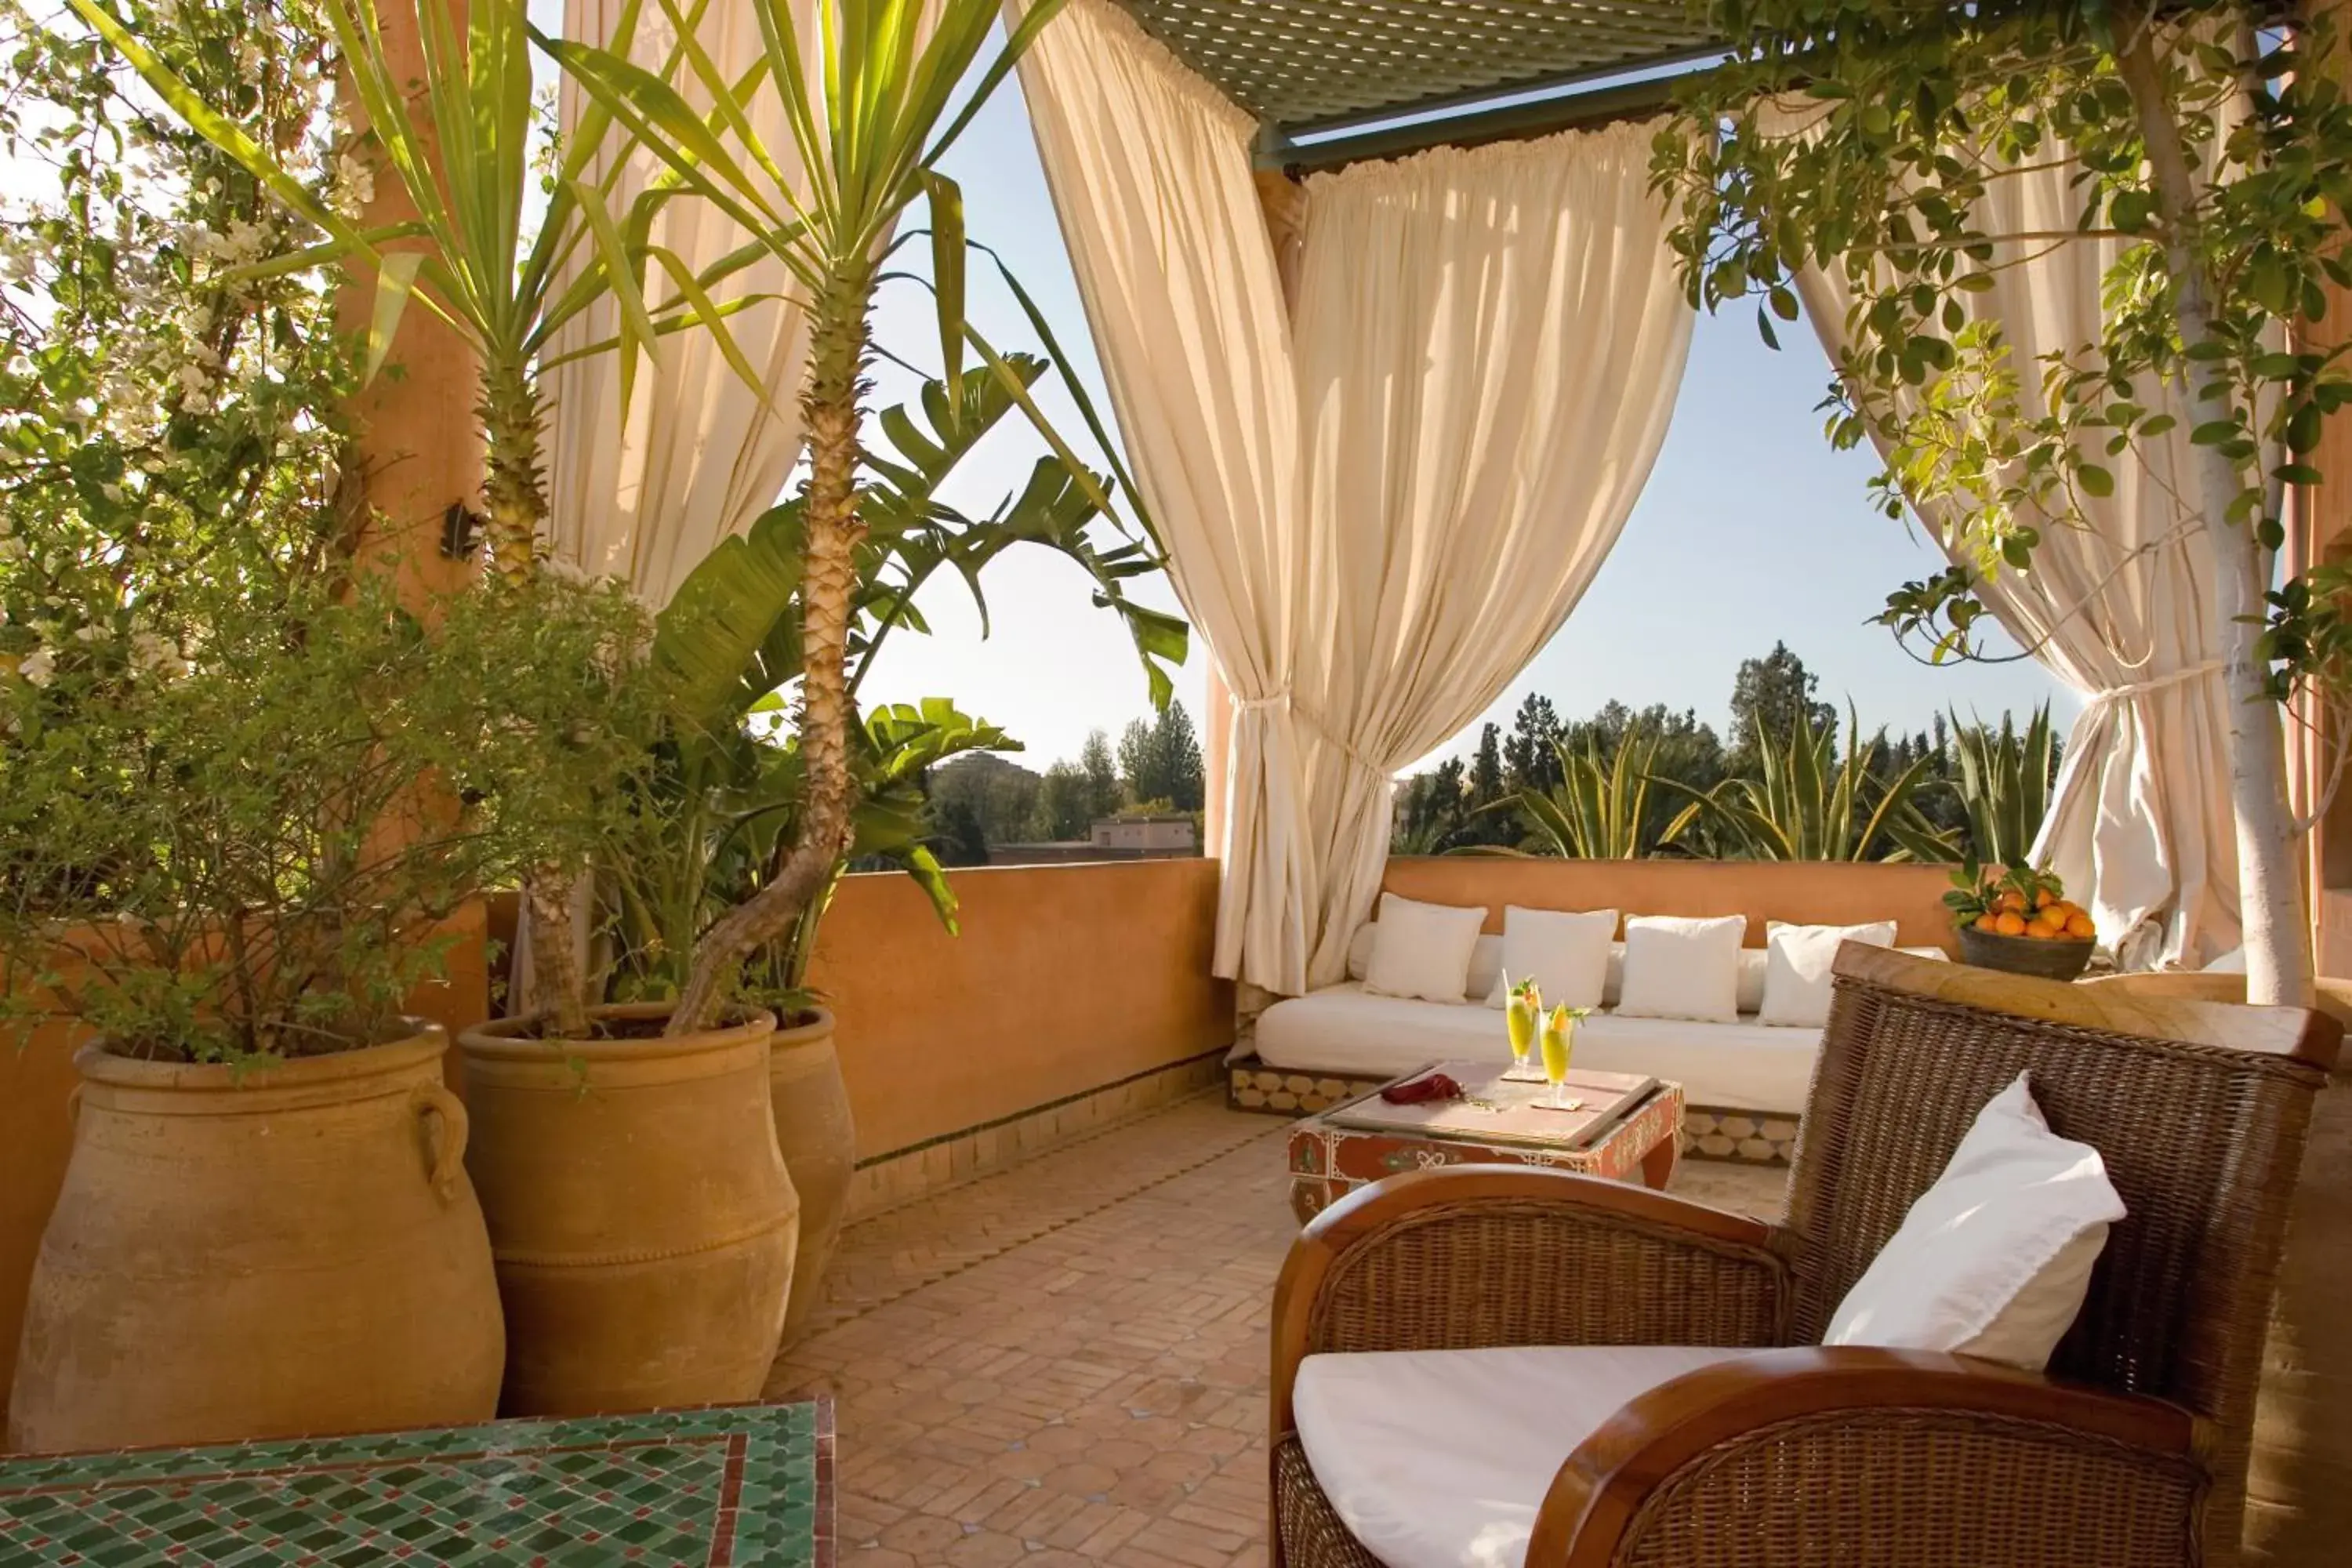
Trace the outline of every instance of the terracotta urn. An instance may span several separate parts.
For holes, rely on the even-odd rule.
[[[2344,1304],[2352,1299],[2352,1042],[2348,1042],[2330,1081],[2315,1104],[2300,1179],[2294,1196],[2256,1406],[2243,1542],[2247,1563],[2313,1567],[2341,1563],[2345,1542],[2352,1539],[2352,1341],[2343,1331]],[[2116,976],[2093,983],[2146,994],[2210,1001],[2243,1002],[2244,975],[2228,973],[2155,973]],[[2317,1005],[2352,1030],[2352,979],[2317,979]]]
[[[758,1396],[778,1345],[793,1273],[801,1204],[778,1150],[769,1086],[772,1014],[753,1012],[720,1027],[664,1038],[665,1005],[626,1005],[593,1009],[604,1038],[540,1040],[535,1020],[500,1020],[460,1036],[475,1136],[467,1156],[487,1217],[509,1342],[500,1411],[509,1415],[568,1415],[748,1400]]]
[[[771,1042],[770,1085],[779,1150],[802,1203],[799,1248],[783,1331],[786,1342],[797,1336],[822,1296],[826,1269],[837,1240],[856,1161],[855,1126],[835,1044],[833,1014],[814,1006],[793,1026],[778,1028]]]
[[[77,1053],[75,1142],[34,1271],[10,1404],[9,1448],[34,1451],[175,1446],[479,1422],[494,1415],[503,1353],[502,1325],[485,1224],[465,1167],[467,1113],[441,1083],[446,1034],[420,1023],[414,1037],[383,1046],[243,1068],[127,1058],[94,1043]]]

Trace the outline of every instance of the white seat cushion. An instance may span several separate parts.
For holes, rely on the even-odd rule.
[[[1266,1067],[1315,1075],[1362,1078],[1392,1077],[1443,1059],[1509,1062],[1505,1016],[1481,1005],[1439,1004],[1371,994],[1357,984],[1344,984],[1277,1002],[1258,1017],[1254,1050]],[[1681,1083],[1691,1104],[1782,1114],[1793,1114],[1804,1105],[1820,1047],[1820,1031],[1759,1026],[1750,1017],[1730,1024],[1626,1017],[1604,1011],[1582,1020],[1575,1034],[1576,1066],[1595,1070],[1637,1073]]]
[[[1520,1568],[1537,1512],[1559,1468],[1577,1447],[1631,1399],[1677,1376],[1755,1352],[1686,1347],[1528,1347],[1482,1350],[1318,1354],[1303,1361],[1293,1397],[1298,1435],[1316,1479],[1349,1531],[1389,1568]]]

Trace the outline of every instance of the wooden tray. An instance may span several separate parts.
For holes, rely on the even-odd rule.
[[[1570,1096],[1586,1101],[1580,1110],[1566,1111],[1538,1108],[1535,1102],[1550,1095],[1549,1084],[1505,1081],[1502,1069],[1490,1062],[1438,1062],[1392,1081],[1402,1083],[1443,1071],[1464,1086],[1465,1099],[1398,1105],[1384,1101],[1376,1091],[1324,1112],[1322,1119],[1336,1126],[1506,1144],[1525,1144],[1573,1149],[1586,1147],[1604,1135],[1649,1094],[1658,1082],[1654,1077],[1571,1069],[1566,1079]]]

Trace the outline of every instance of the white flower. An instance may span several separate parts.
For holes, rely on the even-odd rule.
[[[178,368],[176,379],[184,394],[192,397],[201,395],[208,386],[208,379],[204,368],[193,363],[186,363]]]
[[[153,632],[137,632],[132,636],[131,656],[133,666],[142,672],[170,679],[187,674],[189,666],[179,647],[168,638]]]
[[[93,623],[86,623],[75,629],[73,636],[75,640],[87,644],[93,643],[100,639],[105,634],[101,627]]]
[[[29,683],[37,688],[45,688],[49,685],[53,676],[55,658],[52,651],[44,647],[23,658],[18,666],[17,673]]]

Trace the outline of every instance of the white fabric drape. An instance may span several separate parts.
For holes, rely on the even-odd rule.
[[[1391,775],[1475,717],[1559,626],[1614,541],[1662,442],[1691,330],[1647,187],[1647,134],[1637,126],[1345,170],[1309,183],[1294,331],[1251,175],[1249,121],[1103,0],[1073,0],[1021,64],[1032,120],[1137,479],[1165,538],[1173,581],[1235,697],[1229,820],[1216,972],[1288,994],[1339,978],[1349,931],[1370,909],[1390,832]]]
[[[1307,979],[1317,985],[1339,978],[1351,931],[1370,910],[1387,854],[1394,775],[1482,713],[1557,631],[1616,542],[1665,437],[1694,323],[1664,245],[1665,212],[1648,189],[1651,127],[1629,123],[1527,142],[1431,151],[1395,163],[1362,163],[1308,181],[1295,336],[1309,462],[1307,610],[1294,691],[1313,694],[1306,809],[1321,877],[1317,904],[1324,918]]]
[[[541,379],[550,411],[548,438],[551,547],[556,556],[594,575],[622,578],[654,609],[666,605],[684,578],[720,540],[740,531],[776,500],[803,444],[797,404],[807,345],[805,313],[785,299],[771,297],[727,319],[728,329],[769,389],[765,404],[730,367],[708,334],[697,327],[662,339],[659,367],[640,360],[625,425],[616,356],[606,353],[552,368]],[[669,203],[654,221],[650,237],[698,273],[747,241],[742,228],[707,202],[686,197]],[[697,37],[730,80],[759,59],[762,39],[751,7],[720,4],[706,9]],[[788,177],[800,166],[780,93],[755,93],[746,115]],[[608,297],[581,313],[554,336],[550,358],[615,336],[618,309]],[[718,302],[793,291],[782,263],[765,257],[711,290]],[[565,0],[564,36],[601,43],[609,39],[625,0]],[[644,6],[630,55],[649,68],[662,68],[675,33],[659,6]],[[621,173],[607,203],[620,216],[662,165],[640,151]],[[586,96],[567,74],[559,89],[559,120],[568,135],[589,106]],[[649,306],[677,293],[657,265],[646,279]],[[709,95],[688,73],[679,73],[679,90],[699,107]],[[807,48],[816,8],[795,7]],[[592,183],[609,168],[610,149],[591,164]],[[583,243],[575,268],[593,255]]]
[[[1281,286],[1251,176],[1252,121],[1102,0],[1072,0],[1020,60],[1020,80],[1131,468],[1165,543],[1178,595],[1228,682],[1236,704],[1230,747],[1231,795],[1214,971],[1274,986],[1307,972],[1314,878],[1301,812],[1298,731],[1288,706],[1304,558],[1297,391]]]
[[[2178,419],[2168,437],[2136,448],[2145,460],[2112,460],[2114,495],[2083,500],[2088,527],[2048,523],[2027,572],[2005,570],[1981,586],[1982,597],[2008,632],[2086,701],[2069,736],[2053,803],[2033,853],[2075,890],[2089,889],[2088,906],[2126,967],[2202,963],[2240,943],[2235,828],[2229,801],[2229,719],[2210,542],[2192,511],[2189,433],[2199,418],[2184,388],[2141,385],[2140,401]],[[2040,380],[2041,356],[2096,342],[2102,329],[2101,278],[2118,258],[2121,241],[2087,239],[2000,246],[1993,289],[1965,298],[1973,314],[2002,325],[2017,373],[2029,389]],[[2074,230],[2083,204],[2066,160],[1993,179],[1978,218],[1988,235]],[[1833,363],[1843,357],[1850,292],[1843,277],[1809,268],[1800,281],[1809,313]],[[1948,538],[1946,519],[1925,518],[1938,541]]]

